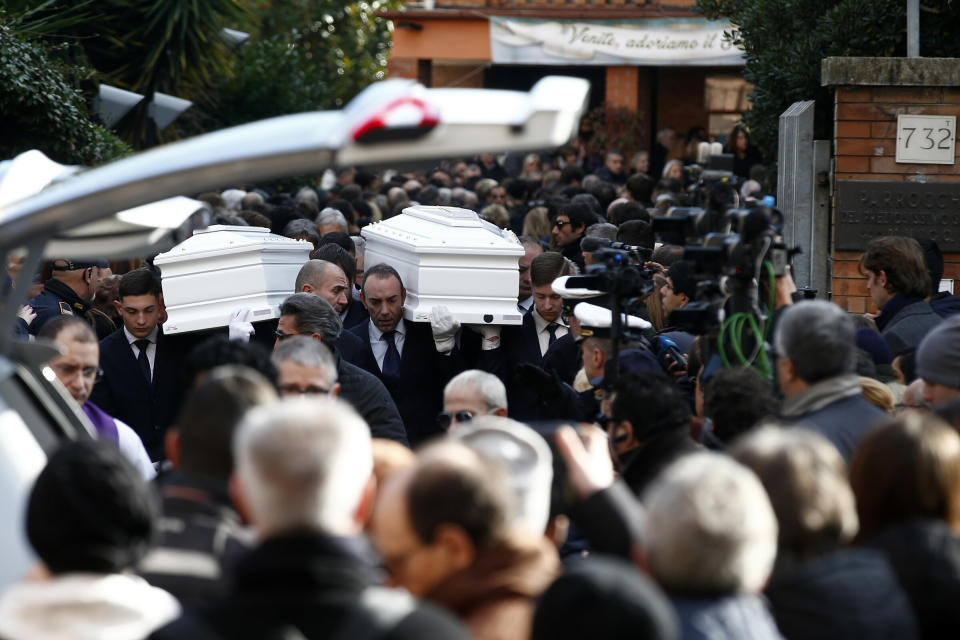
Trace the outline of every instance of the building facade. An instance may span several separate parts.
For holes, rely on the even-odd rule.
[[[742,77],[743,55],[722,38],[728,23],[711,21],[695,13],[693,0],[429,0],[409,3],[404,10],[380,14],[394,22],[393,52],[388,69],[389,76],[414,78],[430,87],[477,87],[527,90],[539,79],[547,75],[571,75],[588,79],[592,86],[590,106],[625,107],[639,112],[644,119],[645,146],[649,146],[657,129],[672,125],[681,137],[692,127],[705,127],[712,136],[726,135],[747,107],[746,97],[750,88]]]

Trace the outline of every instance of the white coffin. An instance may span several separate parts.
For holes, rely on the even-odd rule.
[[[518,261],[526,251],[511,232],[502,233],[497,227],[481,219],[473,211],[457,208],[433,206],[413,206],[405,209],[402,214],[362,228],[362,235],[366,240],[364,263],[367,269],[381,262],[396,268],[407,290],[404,317],[410,321],[426,322],[434,305],[446,305],[455,318],[465,324],[522,324],[522,316],[516,307],[519,280]]]
[[[166,334],[174,334],[228,326],[233,310],[246,307],[252,310],[251,322],[276,318],[279,314],[279,304],[294,292],[295,278],[314,247],[309,242],[294,240],[270,233],[269,229],[261,227],[215,225],[199,231],[169,251],[156,256],[154,263],[161,271],[163,292],[168,318],[163,327]]]

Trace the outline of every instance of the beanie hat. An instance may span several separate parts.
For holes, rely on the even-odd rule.
[[[694,263],[688,260],[678,260],[668,268],[667,273],[672,282],[672,288],[677,294],[682,293],[692,300],[695,298],[697,289],[697,282]]]
[[[857,347],[869,354],[875,365],[890,364],[892,360],[889,346],[880,334],[875,330],[868,328],[858,328],[855,333],[855,342]]]
[[[158,508],[155,494],[115,446],[100,440],[84,439],[63,444],[49,459],[32,489],[27,509],[26,528],[29,542],[51,573],[84,572],[105,574],[116,573],[135,566],[147,552],[154,537]]]
[[[930,331],[921,342],[916,353],[916,369],[917,377],[930,382],[953,388],[960,388],[960,316],[953,316],[944,320]]]
[[[570,566],[541,596],[535,611],[531,639],[536,640],[558,640],[586,638],[603,638],[607,640],[631,640],[654,639],[671,640],[679,637],[676,615],[669,601],[651,580],[623,560],[599,556],[593,556]]]

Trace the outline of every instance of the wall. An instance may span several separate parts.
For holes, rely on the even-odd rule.
[[[941,59],[867,58],[834,58],[823,61],[823,85],[836,87],[835,94],[834,144],[835,180],[901,181],[935,183],[960,183],[960,163],[945,165],[896,163],[896,126],[898,114],[956,115],[960,121],[960,62]],[[865,280],[858,270],[860,251],[834,251],[832,259],[832,282],[833,300],[853,313],[877,312],[866,291]],[[960,254],[945,254],[944,278],[955,279],[955,293],[960,293]]]

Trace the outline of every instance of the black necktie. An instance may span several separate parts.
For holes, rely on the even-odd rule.
[[[558,339],[556,334],[558,325],[554,324],[550,324],[547,328],[550,338],[549,336],[548,348],[554,344]]]
[[[395,331],[382,333],[382,339],[387,342],[387,349],[384,358],[382,368],[382,374],[386,377],[399,378],[400,374],[400,355],[395,342]]]
[[[134,344],[139,350],[139,354],[137,360],[141,370],[147,382],[150,383],[152,379],[151,369],[147,353],[147,349],[151,343],[149,340],[145,339],[135,340]]]

